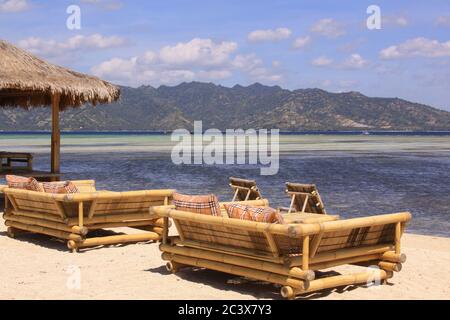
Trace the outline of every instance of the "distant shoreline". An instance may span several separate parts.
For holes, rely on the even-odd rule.
[[[373,131],[367,130],[359,131],[337,131],[330,130],[328,131],[280,131],[280,135],[379,135],[412,136],[416,135],[423,136],[450,136],[450,131]],[[61,135],[96,135],[100,134],[109,135],[170,135],[172,131],[134,131],[130,130],[116,131],[112,130],[110,131],[61,131]],[[0,135],[14,135],[18,134],[37,135],[50,135],[52,131],[47,131],[0,131]]]

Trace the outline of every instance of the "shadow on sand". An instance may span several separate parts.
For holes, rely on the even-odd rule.
[[[220,290],[230,290],[245,294],[250,295],[258,299],[284,299],[280,293],[281,285],[276,285],[267,282],[251,280],[246,278],[232,275],[217,271],[193,267],[180,270],[175,274],[183,280],[199,283],[213,287]],[[356,289],[360,289],[369,288],[366,286],[359,286],[352,285],[335,288],[322,290],[297,296],[295,300],[306,300],[324,298],[333,293],[343,293],[352,291]],[[163,275],[167,275],[171,274],[164,265],[159,267],[146,270],[146,271],[156,273]],[[329,276],[340,275],[340,273],[333,271],[328,272],[317,272],[317,278]]]

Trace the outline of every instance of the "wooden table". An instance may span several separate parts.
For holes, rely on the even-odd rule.
[[[2,171],[6,171],[10,170],[19,169],[23,170],[24,169],[31,171],[32,171],[32,162],[33,158],[32,154],[28,153],[5,152],[0,152],[0,172]],[[26,166],[17,167],[13,166],[13,163],[26,163]],[[3,159],[7,160],[4,164]]]
[[[290,212],[292,213],[284,214],[283,217],[286,223],[292,224],[309,223],[319,223],[328,221],[332,221],[339,220],[339,215],[317,214],[312,213]]]

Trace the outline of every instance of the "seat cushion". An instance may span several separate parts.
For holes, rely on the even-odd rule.
[[[276,223],[283,224],[284,222],[283,216],[276,209],[269,207],[258,207],[235,203],[231,204],[223,204],[228,214],[229,218],[230,218],[268,223]]]
[[[6,180],[9,188],[21,189],[39,192],[43,192],[44,190],[42,186],[35,178],[31,177],[25,177],[13,175],[6,175]]]
[[[174,193],[173,198],[173,203],[177,210],[215,216],[222,216],[218,199],[214,194],[204,195],[187,195],[176,193]]]
[[[42,183],[43,188],[45,193],[60,194],[68,194],[79,193],[78,189],[74,183],[70,181],[61,181],[59,182],[46,182]]]

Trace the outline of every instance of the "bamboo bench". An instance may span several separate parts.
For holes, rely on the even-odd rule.
[[[367,283],[378,280],[383,283],[396,272],[400,271],[406,256],[400,252],[400,239],[404,231],[406,222],[411,219],[411,214],[407,212],[309,224],[270,224],[197,214],[176,210],[170,206],[159,206],[152,209],[164,222],[163,240],[160,249],[162,253],[162,259],[168,261],[166,266],[169,271],[175,272],[184,267],[200,267],[281,285],[281,295],[286,298],[293,298],[298,295],[328,288]],[[316,271],[346,264],[373,265],[378,268],[366,268],[363,272],[345,275],[330,276],[316,279]],[[179,236],[168,236],[169,219],[174,220]],[[267,199],[252,201],[257,205],[268,205]]]
[[[11,152],[6,152],[0,151],[0,171],[5,170],[12,170],[17,168],[21,169],[25,168],[29,171],[32,171],[32,167],[33,155],[29,153]],[[13,166],[13,163],[26,163],[26,167],[23,166],[19,167]],[[6,163],[3,163],[3,159],[6,159]]]
[[[148,190],[123,192],[95,191],[95,181],[88,180],[84,181],[74,181],[81,193],[69,194],[53,194],[16,189],[4,188],[5,200],[5,211],[3,217],[8,228],[7,232],[11,238],[23,232],[29,232],[43,234],[67,241],[68,248],[75,252],[80,248],[130,242],[153,241],[160,241],[163,231],[163,219],[156,218],[148,212],[150,206],[168,205],[174,190]],[[107,236],[88,237],[93,230],[127,227],[139,229],[145,232]]]

